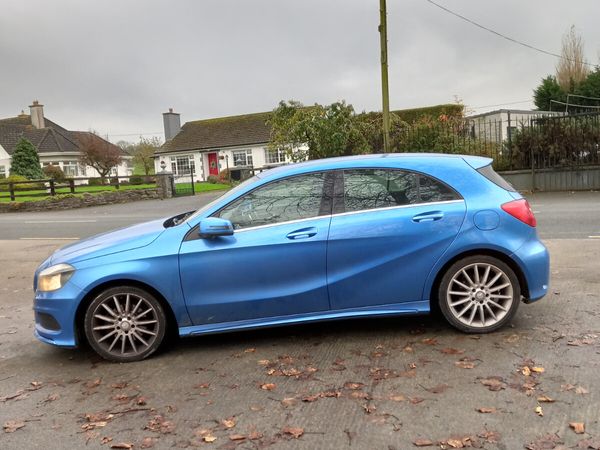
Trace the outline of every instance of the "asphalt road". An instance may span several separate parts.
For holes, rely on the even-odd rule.
[[[166,200],[154,200],[62,211],[18,213],[0,214],[0,239],[54,239],[58,238],[81,239],[92,235],[137,223],[196,209],[222,194],[220,193],[208,193],[192,197],[183,197]],[[575,193],[540,193],[528,197],[538,220],[538,228],[541,237],[546,239],[565,238],[600,238],[600,192],[577,192]]]
[[[65,241],[0,241],[3,263],[0,293],[0,427],[0,449],[106,449],[121,443],[120,448],[153,448],[297,449],[412,449],[415,442],[447,443],[444,448],[473,445],[485,449],[518,449],[534,443],[533,449],[546,449],[561,441],[569,448],[588,448],[581,441],[599,442],[600,436],[600,356],[600,280],[600,242],[586,239],[546,240],[552,255],[552,288],[547,298],[533,305],[522,305],[511,325],[493,334],[478,336],[460,334],[435,317],[348,321],[194,338],[172,343],[151,359],[138,363],[120,365],[104,362],[87,349],[60,350],[36,341],[32,335],[31,275],[37,263]],[[585,432],[576,435],[569,423],[581,423]]]

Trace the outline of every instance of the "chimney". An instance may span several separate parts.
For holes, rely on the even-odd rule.
[[[45,128],[45,125],[43,109],[43,105],[39,104],[38,100],[34,100],[30,106],[29,105],[32,126],[37,129]]]
[[[178,134],[181,128],[180,119],[180,114],[173,112],[173,108],[169,108],[169,111],[163,114],[164,131],[165,137],[165,141],[170,141],[174,136]]]

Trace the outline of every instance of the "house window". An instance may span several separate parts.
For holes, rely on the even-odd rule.
[[[2,165],[0,165],[0,179],[6,178],[6,166]]]
[[[274,164],[285,163],[285,151],[282,149],[277,149],[273,150],[269,149],[265,149],[265,160],[267,164]]]
[[[189,156],[179,156],[174,159],[175,160],[171,159],[171,164],[172,172],[177,175],[188,175],[195,171],[195,161],[193,155]]]
[[[243,150],[239,151],[233,151],[233,166],[252,166],[253,164],[252,150]]]
[[[79,175],[79,167],[77,161],[63,161],[62,168],[63,171],[66,177],[74,177]]]

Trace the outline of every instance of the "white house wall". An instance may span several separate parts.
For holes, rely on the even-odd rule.
[[[7,176],[9,175],[10,163],[10,157],[4,148],[0,144],[0,176]]]

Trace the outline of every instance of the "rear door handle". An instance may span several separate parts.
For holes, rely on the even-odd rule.
[[[444,215],[442,211],[429,211],[431,212],[427,212],[415,215],[412,219],[413,221],[418,223],[423,222],[427,222],[436,221],[442,219]]]
[[[305,228],[293,231],[287,234],[286,237],[291,240],[296,240],[309,238],[315,236],[317,233],[317,228],[313,227],[307,227],[309,228]]]

